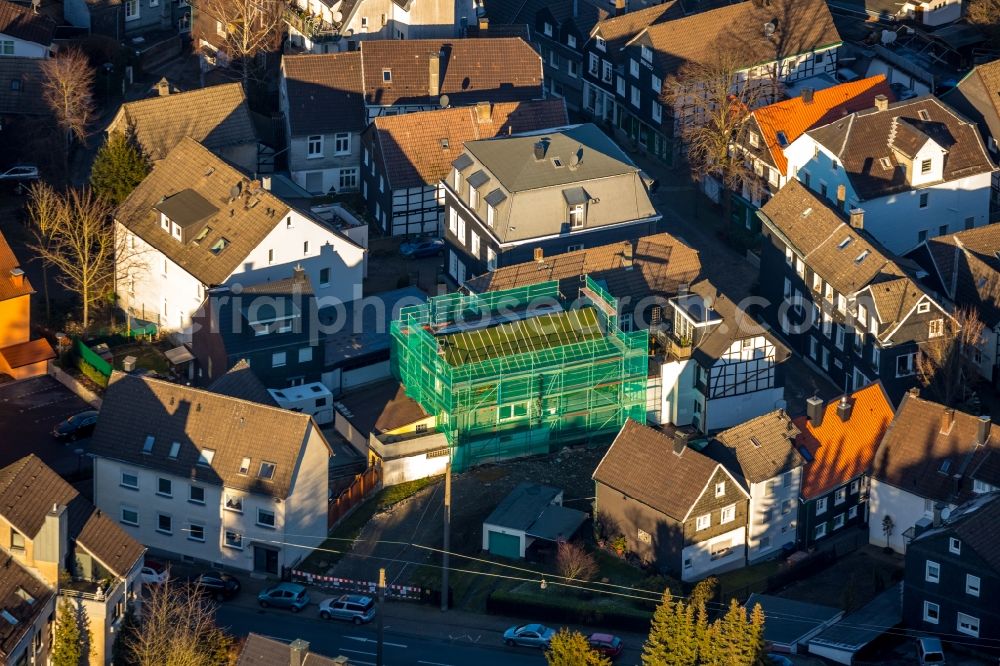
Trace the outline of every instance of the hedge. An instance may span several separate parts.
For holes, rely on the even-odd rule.
[[[592,602],[556,597],[550,600],[543,600],[533,595],[520,594],[515,592],[495,591],[488,597],[486,606],[489,613],[525,617],[553,623],[574,623],[598,626],[609,629],[619,629],[644,633],[648,632],[652,613],[621,606],[606,609]]]

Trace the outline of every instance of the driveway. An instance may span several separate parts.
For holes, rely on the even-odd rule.
[[[0,467],[5,466],[33,452],[63,477],[79,478],[90,473],[90,459],[76,451],[87,451],[89,438],[66,444],[57,442],[51,435],[52,426],[68,417],[92,408],[88,404],[51,377],[43,376],[0,385],[0,430],[3,434],[0,444]]]

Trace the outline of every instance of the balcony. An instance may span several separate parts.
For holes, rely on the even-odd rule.
[[[289,7],[285,13],[285,19],[291,28],[303,35],[314,43],[320,43],[332,41],[339,37],[334,26],[326,22],[320,17],[295,7]]]
[[[60,582],[59,593],[64,596],[94,600],[99,601],[104,601],[107,593],[111,590],[111,585],[110,581],[104,580],[99,581],[85,580],[70,580]]]
[[[691,338],[686,336],[677,337],[673,335],[666,336],[668,345],[667,354],[677,360],[684,360],[691,357],[693,350],[693,342]]]

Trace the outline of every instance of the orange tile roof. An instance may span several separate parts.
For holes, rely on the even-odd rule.
[[[885,95],[893,102],[895,97],[884,75],[875,76],[818,90],[813,93],[813,102],[806,104],[800,96],[759,108],[752,113],[761,131],[762,137],[777,167],[783,174],[787,173],[787,160],[777,138],[778,131],[784,133],[789,144],[811,128],[832,122],[850,113],[874,106],[874,97],[879,94]]]
[[[35,293],[25,274],[17,278],[11,272],[19,266],[18,260],[3,236],[0,232],[0,301]]]
[[[894,415],[893,409],[880,382],[876,382],[849,395],[853,405],[849,419],[845,422],[840,419],[837,413],[839,398],[828,403],[824,408],[823,420],[817,429],[805,415],[794,420],[801,433],[796,437],[796,446],[807,449],[814,459],[805,466],[801,488],[801,496],[807,500],[815,499],[862,474],[870,465],[879,444]]]

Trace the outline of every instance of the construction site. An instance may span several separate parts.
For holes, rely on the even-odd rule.
[[[475,295],[454,293],[432,298],[425,304],[404,308],[391,326],[393,372],[405,388],[406,394],[436,419],[436,430],[446,435],[455,472],[484,462],[547,453],[561,446],[609,443],[627,418],[645,423],[648,336],[646,331],[625,332],[619,326],[617,301],[599,285],[584,275],[578,298],[571,302],[560,293],[558,281]]]

